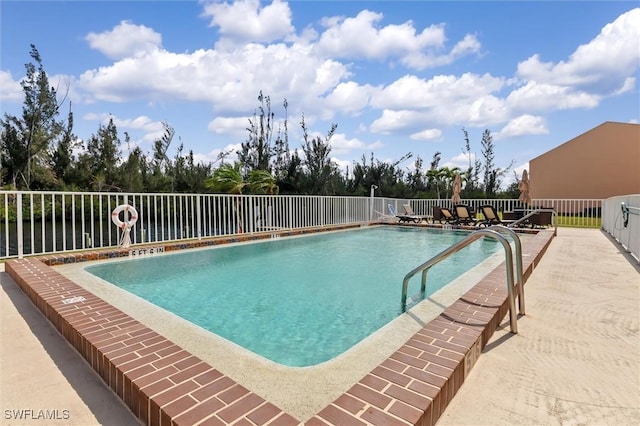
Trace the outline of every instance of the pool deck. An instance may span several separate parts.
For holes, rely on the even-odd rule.
[[[421,424],[447,424],[537,424],[559,422],[634,424],[640,420],[640,339],[638,335],[639,272],[599,230],[561,229],[526,284],[527,315],[519,319],[519,335],[509,334],[504,309],[495,309],[500,326],[478,358],[479,324],[464,327],[454,321],[426,329],[342,396],[310,419],[296,419],[240,386],[230,385],[204,401],[226,404],[204,415],[209,424],[296,424],[301,420],[309,424]],[[1,309],[2,313],[2,391],[0,398],[3,424],[43,424],[41,420],[13,421],[5,410],[49,410],[62,418],[58,424],[139,424],[128,409],[57,332],[6,273],[2,273]],[[181,397],[195,395],[198,390],[186,388],[200,385],[209,390],[225,376],[206,370],[196,374],[209,373],[209,383],[203,377],[180,381],[182,376],[169,378],[171,388],[182,386],[182,392],[167,402],[166,397],[157,399],[153,421],[170,424],[167,412],[186,401]],[[60,278],[35,262],[22,271],[55,281]],[[160,343],[154,335],[133,351],[136,355],[158,353],[152,346]],[[455,324],[461,334],[468,333],[471,338],[456,336],[443,340],[447,328]],[[440,382],[444,391],[434,392],[429,382]],[[448,313],[464,316],[459,303]],[[457,343],[468,348],[466,354],[458,353]],[[504,271],[495,273],[496,279],[504,281]],[[9,262],[19,269],[25,262]],[[33,374],[34,366],[46,374]],[[132,402],[125,392],[125,400],[131,408]],[[117,377],[109,386],[118,388]],[[237,415],[240,404],[247,410]],[[180,413],[189,413],[189,408],[182,407]],[[177,415],[172,424],[181,424]],[[429,352],[438,347],[439,355]],[[134,376],[132,382],[143,384]],[[426,407],[422,413],[415,407]]]

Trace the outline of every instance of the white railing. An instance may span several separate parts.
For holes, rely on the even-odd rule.
[[[625,249],[640,263],[640,194],[633,195],[619,196],[609,198],[603,201],[602,218],[602,229],[612,236]]]
[[[398,214],[404,212],[403,204],[410,203],[417,215],[431,215],[435,206],[452,206],[451,200],[425,199],[395,199],[376,197],[356,197],[277,195],[170,194],[70,192],[0,191],[0,259],[98,248],[117,247],[122,232],[111,221],[111,212],[122,203],[136,207],[139,217],[130,235],[132,244],[165,242],[208,237],[345,224],[355,224],[378,220],[385,215],[389,215],[388,207],[390,203]],[[601,200],[534,200],[529,206],[554,208],[559,215],[559,226],[585,226],[600,227]],[[515,199],[473,199],[461,201],[478,212],[482,204],[491,204],[499,211],[511,211],[523,206]]]
[[[27,255],[44,254],[99,248],[117,247],[121,231],[111,221],[111,212],[120,204],[129,204],[135,207],[138,213],[138,219],[130,235],[132,244],[162,242],[267,231],[367,222],[370,215],[370,199],[363,197],[341,197],[232,195],[216,194],[134,194],[78,192],[46,192],[0,191],[0,259]]]
[[[490,204],[497,212],[514,211],[520,209],[528,210],[539,209],[553,209],[557,214],[558,221],[557,226],[578,227],[601,228],[601,218],[602,200],[598,199],[534,199],[526,205],[515,199],[464,199],[460,202],[469,206],[477,214],[481,211],[480,206]],[[451,200],[435,199],[394,200],[386,200],[393,205],[396,212],[403,213],[402,205],[409,202],[417,215],[432,215],[434,207],[447,207],[451,209],[454,205]]]

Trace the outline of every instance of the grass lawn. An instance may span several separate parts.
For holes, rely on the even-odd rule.
[[[601,228],[602,219],[599,217],[592,217],[570,216],[558,215],[558,226],[561,227],[591,228]]]

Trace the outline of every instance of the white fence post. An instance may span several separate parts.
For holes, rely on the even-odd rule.
[[[24,237],[23,226],[22,203],[22,193],[17,191],[16,196],[16,205],[17,213],[16,211],[17,229],[17,252],[18,258],[21,259],[24,257]],[[5,213],[8,214],[8,212]]]
[[[398,199],[367,196],[359,197],[329,196],[282,195],[264,196],[217,194],[144,194],[44,191],[0,191],[0,206],[5,210],[0,225],[0,259],[69,251],[91,248],[95,249],[116,247],[119,230],[111,225],[111,210],[119,204],[132,202],[140,209],[139,232],[134,235],[134,242],[154,243],[237,234],[237,226],[241,224],[244,232],[251,233],[266,229],[296,229],[305,227],[365,223],[374,219],[377,213],[386,213],[390,204],[399,213],[403,203],[410,202],[418,214],[431,214],[434,205],[445,207],[451,204],[450,199]],[[559,226],[599,226],[601,200],[532,200],[531,206],[554,208],[559,215]],[[499,211],[512,210],[522,205],[516,199],[466,199],[461,202],[474,207],[477,212],[480,205],[491,204]],[[623,236],[625,244],[635,247],[640,239],[632,232]],[[627,206],[636,208],[640,203],[633,195]],[[630,220],[631,225],[639,216],[632,214]],[[620,201],[613,209],[620,212]]]
[[[197,226],[198,231],[197,232],[198,240],[202,240],[202,207],[203,209],[202,203],[202,199],[201,195],[197,195],[197,199],[196,206],[197,210],[196,214]]]

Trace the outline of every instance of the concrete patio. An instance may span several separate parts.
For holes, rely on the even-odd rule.
[[[494,334],[462,387],[439,420],[438,425],[530,425],[571,424],[594,425],[640,425],[640,270],[636,260],[627,257],[601,230],[562,228],[526,285],[526,315],[519,319],[519,335],[510,334],[506,323]]]
[[[630,259],[599,230],[562,228],[526,285],[527,315],[519,319],[519,335],[510,335],[507,319],[490,341],[462,387],[439,420],[440,425],[517,424],[640,424],[640,275],[637,263]],[[1,289],[0,296],[1,328],[0,370],[2,377],[0,400],[0,424],[131,425],[139,424],[124,405],[35,308],[7,274],[0,272]],[[56,416],[45,422],[41,415]]]

